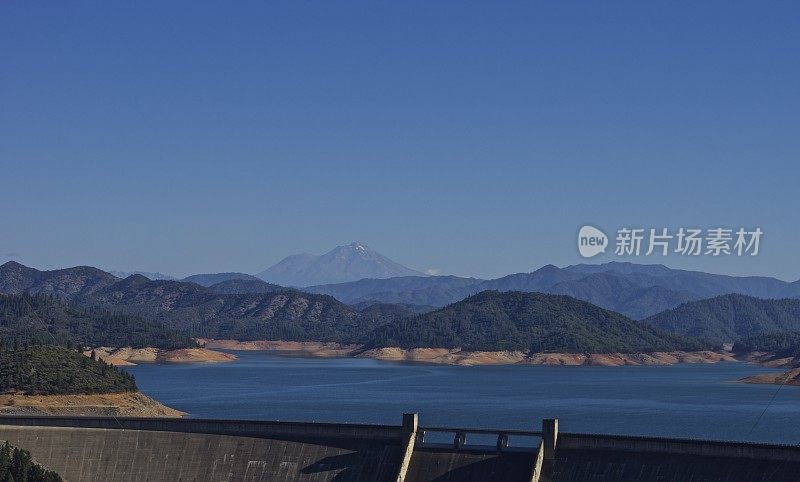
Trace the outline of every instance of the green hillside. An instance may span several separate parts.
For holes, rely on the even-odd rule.
[[[52,343],[97,346],[125,346],[144,347],[149,346],[168,349],[181,348],[193,346],[192,339],[178,331],[167,328],[159,322],[137,316],[115,313],[100,309],[79,307],[65,302],[48,295],[22,295],[0,295],[0,339],[4,339],[7,344],[18,342]]]
[[[74,394],[91,394],[136,391],[137,387],[132,376],[112,366],[85,356],[77,351],[55,346],[36,346],[26,348],[16,349],[5,347],[0,354],[0,392],[22,392],[29,395]]]
[[[175,329],[184,331],[195,337],[247,340],[336,341],[348,342],[367,333],[383,321],[369,318],[330,296],[306,293],[294,290],[264,293],[222,294],[193,283],[166,281],[152,281],[142,277],[132,276],[79,300],[83,304],[103,307],[159,321]]]
[[[736,342],[733,347],[733,351],[738,354],[743,354],[757,351],[764,352],[773,353],[775,358],[800,357],[800,332],[779,332],[749,337]]]
[[[800,331],[800,299],[763,299],[737,294],[730,294],[713,298],[686,303],[676,308],[658,314],[643,320],[656,327],[673,333],[705,339],[716,344],[736,341],[749,337],[763,334],[787,331]]]
[[[696,350],[708,348],[703,342],[670,334],[569,296],[533,293],[485,291],[439,310],[379,327],[365,339],[367,346],[398,346],[403,348],[426,347],[459,348],[470,351],[518,350],[532,352],[608,353],[616,352],[631,353],[682,350]]]

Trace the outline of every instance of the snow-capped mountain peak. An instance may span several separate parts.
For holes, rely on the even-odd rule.
[[[305,286],[353,281],[366,278],[389,278],[401,276],[425,276],[425,274],[406,267],[376,252],[366,245],[356,241],[346,245],[339,246],[322,255],[295,255],[287,257],[256,276],[266,281],[287,286]]]

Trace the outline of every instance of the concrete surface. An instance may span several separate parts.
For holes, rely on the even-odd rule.
[[[418,427],[416,414],[405,414],[402,426],[217,420],[0,416],[0,439],[30,451],[38,462],[59,473],[69,482],[209,481],[220,482],[252,481],[353,482],[491,482],[496,481],[571,482],[654,481],[667,482],[779,482],[800,481],[800,447],[792,446],[658,438],[559,433],[557,421],[545,420],[542,432],[502,431],[475,429]],[[535,447],[509,447],[505,443],[509,438],[541,436]],[[425,433],[445,432],[451,443],[426,443]],[[499,442],[489,446],[469,445],[468,433]]]

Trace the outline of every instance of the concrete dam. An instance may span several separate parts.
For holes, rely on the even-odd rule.
[[[562,433],[558,429],[558,419],[543,420],[539,431],[497,430],[419,426],[417,414],[404,414],[401,425],[374,425],[187,419],[0,416],[0,440],[30,451],[37,462],[59,473],[69,482],[99,481],[106,482],[182,481],[425,482],[488,482],[497,481],[608,482],[627,481],[679,482],[688,481],[717,482],[797,482],[800,478],[800,446],[775,445],[661,438]]]

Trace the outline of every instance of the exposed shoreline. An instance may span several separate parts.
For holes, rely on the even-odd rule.
[[[93,350],[98,358],[109,364],[117,366],[129,366],[141,363],[216,363],[233,361],[237,359],[235,355],[204,348],[191,348],[171,350],[165,350],[151,347],[143,348],[137,348],[125,347],[121,348],[105,347],[98,347]],[[86,351],[85,355],[89,356],[92,351]]]
[[[800,386],[800,368],[795,368],[784,372],[776,373],[771,373],[749,376],[738,381],[751,384],[767,384],[784,385]]]
[[[197,339],[205,348],[215,349],[252,351],[271,351],[325,358],[342,357],[368,358],[377,360],[469,366],[484,365],[531,365],[576,366],[584,365],[601,366],[646,365],[671,365],[679,363],[716,363],[726,361],[737,361],[730,353],[710,351],[686,352],[664,352],[629,354],[618,353],[602,354],[539,353],[530,355],[517,351],[464,351],[457,349],[435,348],[426,348],[404,349],[396,347],[379,348],[366,350],[358,345],[342,345],[335,343],[267,341],[249,341]]]
[[[768,373],[750,376],[740,379],[740,382],[752,384],[764,384],[785,385],[800,386],[800,360],[793,357],[788,357],[778,358],[774,354],[766,352],[756,352],[746,355],[745,360],[770,368],[784,368],[789,370],[777,373]]]
[[[70,416],[115,416],[138,417],[169,417],[173,418],[182,417],[188,414],[164,405],[140,392],[123,392],[121,393],[92,394],[36,395],[28,395],[17,393],[0,395],[0,415],[47,415]]]

